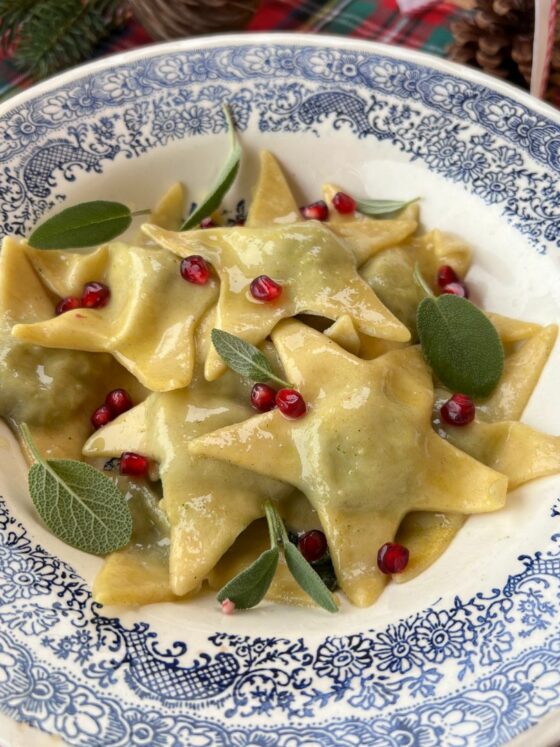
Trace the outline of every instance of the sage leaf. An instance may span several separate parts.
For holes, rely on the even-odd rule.
[[[25,424],[20,429],[36,461],[29,470],[28,479],[29,491],[38,514],[53,534],[66,543],[83,551],[97,555],[104,555],[121,548],[130,542],[132,530],[132,516],[126,500],[111,479],[91,466],[82,462],[64,459],[44,460],[33,444],[28,428]]]
[[[466,299],[452,294],[444,294],[436,298],[424,298],[417,308],[417,328],[424,356],[442,383],[453,391],[473,396],[487,396],[492,392],[502,375],[504,364],[504,350],[496,329],[489,320],[476,306]]]
[[[34,230],[28,240],[30,246],[40,249],[67,249],[88,247],[104,243],[115,238],[125,231],[130,225],[133,215],[126,205],[115,202],[96,200],[98,201],[85,202],[65,209],[48,219]]]
[[[242,153],[241,146],[237,137],[229,108],[224,105],[224,110],[230,138],[230,152],[219,173],[215,182],[203,200],[188,217],[179,230],[186,231],[196,226],[219,207],[225,195],[233,183],[238,172]]]
[[[402,210],[415,202],[417,202],[419,198],[415,198],[408,201],[403,201],[372,199],[356,200],[357,209],[361,212],[367,215],[377,217],[381,217],[393,214]]]
[[[413,274],[413,278],[417,284],[424,293],[426,297],[434,297],[434,294],[428,284],[421,272],[420,267],[417,261],[414,266]]]
[[[265,510],[271,536],[275,534],[277,540],[281,541],[287,566],[299,586],[321,607],[330,612],[337,612],[338,610],[331,593],[319,575],[303,556],[299,550],[290,540],[284,523],[275,506],[269,500],[265,505]]]
[[[284,541],[283,531],[285,531],[283,523],[277,511],[270,501],[265,502],[265,514],[267,521],[271,548],[278,546],[278,543]]]
[[[338,610],[332,595],[318,574],[290,541],[283,521],[276,508],[271,502],[267,501],[264,507],[269,531],[271,547],[260,555],[250,566],[242,571],[227,583],[217,594],[218,601],[222,602],[226,599],[233,601],[238,609],[246,609],[256,606],[264,597],[272,581],[278,565],[280,555],[279,542],[284,554],[288,568],[298,584],[319,606],[331,612],[337,612]]]
[[[292,575],[300,587],[321,607],[330,612],[337,612],[338,608],[331,593],[318,574],[313,568],[305,559],[295,545],[288,541],[284,546],[284,552],[287,565]]]
[[[221,602],[228,599],[235,603],[237,609],[248,609],[257,605],[264,597],[273,579],[279,560],[279,552],[278,547],[273,547],[264,552],[248,567],[224,585],[217,595],[217,599]]]
[[[237,373],[253,381],[274,381],[285,387],[290,387],[289,383],[276,376],[266,356],[255,346],[228,332],[214,328],[211,333],[212,342],[217,352],[228,367]]]

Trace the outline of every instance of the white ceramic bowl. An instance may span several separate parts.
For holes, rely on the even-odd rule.
[[[502,513],[471,518],[444,556],[426,572],[405,586],[391,585],[372,609],[345,608],[338,615],[265,604],[247,614],[224,617],[211,597],[181,605],[163,604],[135,610],[101,608],[91,602],[89,588],[101,561],[65,546],[41,527],[27,494],[24,463],[5,427],[0,440],[0,708],[9,717],[58,735],[73,745],[106,746],[234,745],[238,747],[388,745],[460,747],[504,745],[560,708],[560,623],[559,478],[545,478],[515,491]],[[423,224],[459,233],[476,248],[469,284],[486,309],[542,323],[559,320],[560,118],[555,111],[515,89],[467,69],[414,52],[340,38],[284,35],[238,35],[190,40],[140,49],[80,67],[20,94],[0,108],[0,207],[4,232],[25,233],[41,217],[61,204],[96,198],[123,200],[136,209],[150,206],[172,180],[183,179],[195,200],[211,179],[227,149],[220,118],[221,103],[228,100],[236,115],[245,152],[240,177],[227,203],[249,196],[261,147],[279,154],[304,203],[318,197],[322,181],[336,181],[351,193],[403,199],[421,196]],[[541,430],[559,434],[558,349],[554,351],[523,418]],[[544,730],[531,736],[531,745],[551,744]]]

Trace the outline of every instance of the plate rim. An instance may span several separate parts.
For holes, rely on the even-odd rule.
[[[371,41],[332,35],[303,36],[295,33],[265,32],[252,34],[225,34],[152,44],[101,58],[73,68],[27,89],[0,104],[0,117],[30,100],[87,75],[91,75],[111,67],[125,65],[151,57],[191,50],[246,45],[264,46],[270,42],[298,47],[334,47],[338,49],[353,49],[375,53],[397,60],[403,60],[452,75],[457,78],[475,83],[521,103],[529,109],[540,113],[556,124],[560,124],[560,112],[550,105],[511,85],[480,72],[424,52]],[[534,729],[523,734],[528,740],[527,735],[537,729],[538,725]],[[560,723],[560,711],[557,716]]]
[[[187,51],[201,47],[239,46],[253,42],[264,46],[266,42],[283,43],[290,46],[329,46],[369,50],[390,57],[424,65],[494,90],[502,95],[513,98],[531,109],[535,109],[560,125],[560,110],[513,84],[476,69],[421,50],[365,39],[359,39],[331,34],[302,35],[297,32],[235,32],[186,38],[152,43],[121,52],[106,55],[94,60],[82,63],[34,84],[0,103],[0,117],[26,101],[72,81],[73,79],[118,65],[142,60],[143,54],[147,52],[147,57],[154,57],[169,51],[174,52]]]

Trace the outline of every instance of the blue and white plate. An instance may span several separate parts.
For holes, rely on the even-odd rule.
[[[226,747],[356,747],[486,747],[504,745],[536,726],[530,745],[549,745],[560,727],[560,625],[560,480],[550,477],[513,492],[504,512],[471,518],[444,556],[423,575],[406,585],[389,587],[375,607],[361,611],[347,606],[337,615],[265,604],[250,613],[224,617],[211,597],[183,604],[164,604],[133,610],[100,607],[91,602],[90,587],[101,561],[65,546],[43,529],[27,496],[24,464],[6,428],[0,439],[0,709],[4,715],[85,747]],[[329,180],[358,195],[404,199],[421,195],[424,225],[457,232],[475,246],[475,264],[468,281],[480,303],[492,310],[541,323],[560,320],[560,118],[556,112],[517,90],[466,69],[416,53],[339,38],[259,35],[199,39],[141,49],[78,68],[21,94],[0,108],[0,204],[3,232],[25,235],[36,221],[61,204],[95,198],[118,199],[137,209],[150,206],[174,179],[183,179],[195,201],[214,176],[228,148],[220,105],[227,100],[234,111],[245,150],[244,164],[229,205],[248,197],[257,175],[257,152],[265,146],[278,155],[301,192],[302,202],[319,198],[321,182]],[[526,412],[524,421],[542,430],[560,434],[559,355],[555,350]]]

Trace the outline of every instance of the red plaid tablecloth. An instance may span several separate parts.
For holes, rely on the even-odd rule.
[[[462,10],[447,2],[441,2],[429,9],[407,17],[399,11],[396,0],[263,0],[247,31],[294,31],[308,33],[327,33],[374,40],[424,50],[443,57],[451,39],[450,22],[461,15]],[[97,56],[130,49],[149,43],[153,41],[140,25],[131,20],[127,27],[99,48]],[[15,69],[9,58],[0,59],[0,99],[30,85],[32,81]]]

